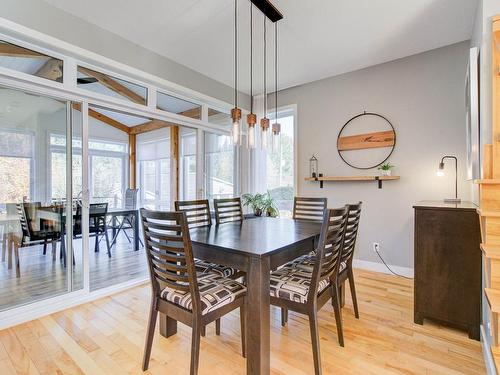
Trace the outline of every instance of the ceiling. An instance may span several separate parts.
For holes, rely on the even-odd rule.
[[[285,17],[279,24],[279,85],[281,89],[378,64],[469,39],[471,35],[477,0],[273,0]],[[44,0],[55,6],[223,83],[234,86],[233,60],[233,34],[234,0],[229,0],[86,0],[83,8],[80,0]],[[239,0],[239,86],[242,91],[249,92],[249,29],[250,1]],[[260,12],[255,8],[254,25],[254,93],[262,91],[263,83],[262,60],[263,19]],[[274,29],[270,27],[268,34],[268,91],[274,91],[273,46]]]

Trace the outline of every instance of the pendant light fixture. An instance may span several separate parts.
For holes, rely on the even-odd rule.
[[[257,122],[257,116],[253,112],[253,3],[250,3],[250,98],[251,102],[250,107],[250,112],[247,116],[248,132],[247,138],[248,142],[248,148],[255,148],[256,144],[256,131],[255,126]]]
[[[278,40],[277,21],[275,24],[275,117],[274,119],[275,121],[272,126],[272,150],[274,153],[279,152],[280,147],[281,129],[281,125],[278,121]]]
[[[232,125],[231,132],[231,136],[232,142],[234,146],[240,146],[241,144],[242,133],[241,130],[241,119],[242,115],[241,110],[238,106],[238,91],[237,87],[238,79],[238,50],[237,17],[237,0],[235,0],[234,3],[234,51],[235,55],[234,68],[235,75],[234,79],[235,91],[235,99],[234,97],[235,107],[231,111]]]
[[[264,63],[263,67],[264,75],[264,117],[260,120],[261,130],[261,146],[262,150],[267,150],[268,146],[269,130],[269,120],[267,117],[267,71],[266,67],[267,59],[267,47],[266,24],[266,17],[264,17]]]

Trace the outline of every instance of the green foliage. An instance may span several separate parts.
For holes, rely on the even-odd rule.
[[[395,167],[393,166],[395,165],[392,165],[388,162],[386,163],[385,163],[378,167],[378,170],[390,170]]]
[[[268,191],[266,194],[262,194],[258,193],[254,195],[248,193],[243,195],[242,196],[243,206],[250,206],[256,216],[260,216],[265,212],[267,216],[273,217],[277,217],[279,214],[279,210],[274,200]]]

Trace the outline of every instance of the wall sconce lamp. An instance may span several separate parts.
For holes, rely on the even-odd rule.
[[[439,176],[444,176],[444,165],[445,167],[444,160],[447,159],[453,159],[455,162],[455,198],[446,198],[445,197],[444,202],[451,203],[459,203],[462,201],[461,200],[458,196],[458,191],[457,172],[458,168],[457,166],[458,162],[456,157],[454,156],[450,156],[446,155],[448,156],[443,156],[440,162],[438,167],[437,174]]]

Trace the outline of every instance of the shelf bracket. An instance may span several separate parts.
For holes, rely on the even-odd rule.
[[[378,183],[378,188],[381,189],[382,189],[382,186],[383,180],[382,180],[377,176],[376,175],[375,179]]]

